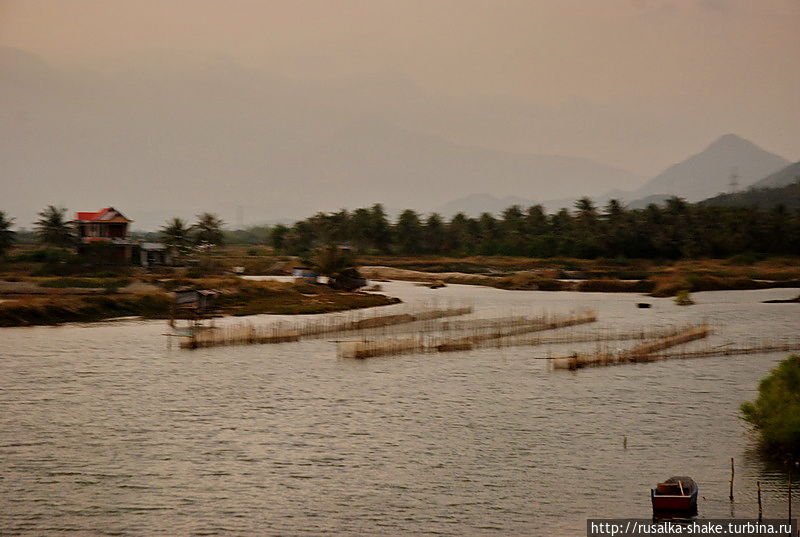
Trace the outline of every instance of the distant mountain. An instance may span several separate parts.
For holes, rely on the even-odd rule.
[[[613,190],[601,196],[592,196],[593,201],[599,206],[603,206],[611,199],[619,199],[631,208],[643,208],[652,203],[659,204],[673,196],[679,196],[691,202],[696,202],[730,190],[731,175],[735,173],[739,188],[751,186],[769,174],[776,174],[775,182],[787,181],[793,170],[783,170],[789,162],[783,158],[760,148],[751,142],[733,134],[725,134],[715,141],[701,152],[671,166],[636,190],[631,191]],[[577,191],[573,199],[563,198],[543,201],[542,204],[551,212],[563,207],[571,207],[575,199],[582,196]]]
[[[753,188],[774,187],[785,186],[796,182],[800,176],[800,162],[796,162],[758,181],[752,185]]]
[[[728,190],[732,174],[736,174],[739,187],[747,187],[765,176],[786,166],[789,162],[783,158],[760,148],[751,142],[733,134],[726,134],[715,141],[700,153],[668,168],[663,172],[646,183],[640,188],[626,195],[627,200],[631,201],[657,194],[681,196],[689,201],[699,201]]]
[[[723,194],[701,201],[701,205],[716,206],[743,207],[755,207],[764,210],[770,210],[782,204],[789,211],[800,209],[800,178],[794,182],[783,186],[760,188],[751,188],[744,191],[728,194]]]

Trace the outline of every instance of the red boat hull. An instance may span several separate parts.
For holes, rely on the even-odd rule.
[[[693,490],[689,495],[666,495],[656,494],[655,488],[651,492],[652,507],[654,511],[676,511],[689,512],[696,511],[697,507],[697,503],[698,489]]]
[[[654,496],[652,501],[654,510],[690,510],[693,508],[692,504],[691,497],[687,496],[676,497],[664,496]]]

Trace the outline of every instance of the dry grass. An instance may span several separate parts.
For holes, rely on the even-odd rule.
[[[396,303],[397,299],[375,294],[341,292],[333,290],[326,286],[275,282],[252,282],[235,278],[221,278],[198,280],[180,280],[167,285],[170,289],[180,285],[188,285],[198,288],[209,288],[221,291],[218,304],[223,313],[238,316],[265,313],[286,314],[302,314],[321,313],[371,307]],[[171,294],[164,292],[155,293],[75,296],[57,295],[41,297],[21,296],[0,304],[0,326],[48,325],[69,322],[89,322],[122,316],[140,316],[148,318],[167,318],[170,310]]]

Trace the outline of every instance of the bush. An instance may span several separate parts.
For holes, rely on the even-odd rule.
[[[760,382],[758,398],[753,402],[746,402],[741,405],[741,411],[744,419],[753,425],[760,434],[762,445],[770,452],[776,455],[797,459],[800,454],[800,355],[791,355],[780,363],[771,373]]]
[[[676,297],[675,295],[674,301],[677,305],[682,306],[686,306],[696,304],[691,297],[689,291],[684,289],[679,291],[678,291]]]
[[[49,263],[49,264],[73,262],[76,258],[74,252],[68,250],[57,248],[41,248],[33,250],[20,252],[16,255],[9,258],[10,262],[26,262]]]

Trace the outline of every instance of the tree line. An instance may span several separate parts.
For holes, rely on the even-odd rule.
[[[757,253],[769,255],[800,255],[800,211],[791,211],[780,205],[768,210],[740,207],[723,207],[689,203],[675,196],[661,206],[652,204],[643,209],[629,209],[615,199],[599,209],[588,197],[577,200],[572,211],[565,208],[549,215],[540,204],[525,208],[515,205],[507,208],[498,216],[486,212],[476,218],[460,213],[447,220],[437,213],[422,215],[411,209],[404,210],[393,223],[380,203],[367,208],[318,214],[292,224],[232,232],[223,230],[224,222],[211,212],[198,215],[196,223],[190,224],[179,218],[170,219],[158,232],[156,237],[178,253],[220,245],[237,233],[253,244],[257,234],[278,253],[302,256],[327,245],[347,245],[356,252],[390,255],[446,255],[450,256],[501,255],[530,257],[625,258],[671,259],[706,257],[727,257],[744,253]],[[75,238],[63,210],[48,205],[34,226],[40,243],[60,247],[74,246]],[[0,256],[14,244],[13,222],[0,210]]]
[[[549,215],[540,204],[525,208],[516,205],[506,208],[498,217],[487,212],[475,218],[460,213],[447,220],[435,212],[425,216],[407,208],[391,223],[382,205],[315,215],[290,226],[278,225],[270,229],[269,242],[276,251],[292,255],[301,255],[322,244],[345,244],[362,253],[409,255],[433,254],[454,256],[499,255],[545,258],[559,256],[580,258],[617,257],[663,259],[707,257],[727,257],[748,252],[772,255],[800,255],[800,213],[781,206],[768,210],[748,208],[714,207],[690,203],[674,196],[662,206],[652,204],[643,209],[627,209],[619,200],[612,200],[600,209],[588,197],[577,200],[572,211],[565,208]]]
[[[221,246],[225,243],[224,221],[212,213],[197,214],[197,221],[192,225],[179,218],[174,218],[167,222],[158,232],[157,237],[179,254],[184,254],[195,248],[203,249],[213,246]],[[38,213],[38,218],[34,224],[34,234],[38,243],[44,246],[59,248],[72,248],[77,246],[79,241],[72,223],[66,218],[67,209],[50,205]],[[15,221],[0,210],[0,256],[4,255],[16,242],[16,233],[11,229]]]

